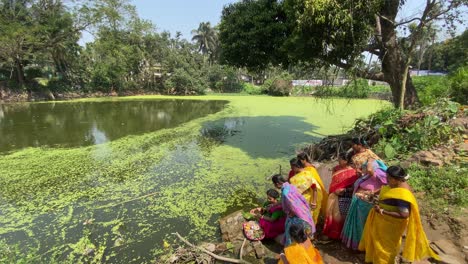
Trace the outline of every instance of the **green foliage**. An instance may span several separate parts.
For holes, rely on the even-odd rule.
[[[438,168],[434,167],[426,168],[414,166],[409,169],[410,178],[409,182],[416,192],[425,192],[425,198],[435,210],[454,206],[461,207],[466,207],[468,204],[468,176],[468,169],[464,167],[449,166]]]
[[[220,26],[220,39],[222,52],[221,55],[221,61],[239,67],[247,67],[250,69],[264,69],[271,62],[275,63],[284,61],[284,57],[283,52],[279,50],[286,39],[287,28],[279,1],[265,0],[251,1],[253,0],[245,0],[230,4],[223,8]]]
[[[195,78],[183,69],[176,69],[171,75],[165,82],[165,86],[168,90],[168,94],[177,94],[186,95],[190,94],[203,93],[204,88],[204,84],[200,82],[200,80]]]
[[[468,66],[468,63],[466,59],[468,56],[468,49],[466,48],[468,45],[468,30],[465,30],[460,36],[437,43],[430,46],[424,57],[421,67],[421,69],[428,69],[436,71],[440,71],[452,73],[456,71],[459,68]]]
[[[361,79],[356,79],[351,81],[351,82],[344,86],[323,86],[317,87],[317,91],[313,94],[320,97],[333,97],[356,98],[368,98],[371,91],[370,87],[367,80]]]
[[[217,91],[222,92],[238,92],[242,91],[242,85],[239,79],[238,78],[236,70],[232,68],[228,67],[224,67],[224,71],[222,79],[217,82],[216,81],[215,87]]]
[[[450,83],[450,88],[451,96],[453,100],[462,104],[467,105],[468,103],[468,68],[467,66],[459,68],[449,79]]]
[[[261,86],[259,86],[249,83],[243,83],[242,86],[242,92],[247,94],[254,95],[259,95],[264,93],[264,91]]]
[[[292,90],[292,76],[288,73],[284,72],[278,76],[273,77],[266,80],[262,86],[262,89],[266,91],[269,95],[276,96],[289,96]]]
[[[423,105],[429,105],[434,103],[438,101],[442,98],[448,98],[450,95],[450,88],[447,76],[417,76],[412,78],[413,82],[418,94],[420,101]]]
[[[381,139],[374,147],[377,152],[385,154],[385,158],[392,159],[404,155],[411,152],[428,149],[451,140],[459,141],[461,138],[460,131],[456,128],[452,127],[449,122],[452,118],[460,114],[465,114],[459,112],[459,104],[446,100],[442,100],[437,103],[420,109],[415,112],[407,111],[402,112],[399,110],[393,109],[383,110],[371,116],[368,121],[359,121],[364,123],[362,124],[358,123],[358,127],[371,127],[375,128]]]

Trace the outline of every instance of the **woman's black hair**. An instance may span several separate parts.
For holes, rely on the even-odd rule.
[[[289,233],[293,241],[294,241],[298,243],[302,243],[306,241],[307,239],[307,235],[305,231],[304,225],[299,223],[294,223],[290,226],[289,231]]]
[[[355,137],[357,138],[353,138],[352,141],[353,144],[361,145],[367,147],[368,147],[367,141],[362,137]]]
[[[389,166],[386,171],[388,175],[396,179],[403,180],[404,182],[407,178],[407,175],[404,169],[399,166]]]
[[[349,153],[343,152],[339,154],[338,158],[342,160],[346,160],[349,164],[350,162],[350,155],[347,154]]]
[[[279,194],[277,190],[273,189],[270,189],[266,192],[267,196],[277,199],[279,198]]]
[[[297,155],[297,159],[298,157],[299,161],[305,160],[310,163],[311,162],[310,159],[309,155],[307,153],[303,152],[302,152],[298,154]]]
[[[298,158],[294,157],[296,158],[292,158],[290,161],[290,165],[300,168],[303,168],[304,166],[301,161]]]
[[[272,180],[274,184],[282,184],[287,182],[281,174],[276,174],[272,176]]]

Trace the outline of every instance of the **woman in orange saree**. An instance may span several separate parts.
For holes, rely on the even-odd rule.
[[[302,223],[298,222],[290,226],[289,233],[293,241],[293,243],[285,247],[283,255],[282,253],[278,264],[323,264],[323,261],[319,252],[314,246],[309,239],[304,227]]]
[[[329,194],[326,208],[325,221],[323,232],[324,235],[331,239],[339,239],[342,231],[347,212],[344,208],[348,208],[351,202],[352,190],[354,182],[357,180],[356,170],[349,165],[348,159],[345,152],[339,155],[339,164],[334,168],[331,182],[329,190]]]

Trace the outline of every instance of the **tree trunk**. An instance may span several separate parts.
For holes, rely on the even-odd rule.
[[[16,63],[17,80],[20,87],[22,90],[25,87],[24,72],[23,66],[19,60],[16,60],[15,65]]]
[[[405,64],[401,58],[401,54],[399,54],[399,50],[394,50],[392,51],[387,49],[387,53],[382,62],[382,70],[384,74],[384,78],[387,83],[389,83],[392,93],[394,106],[398,108],[410,108],[416,106],[418,103],[418,98],[416,90],[412,82],[411,76],[409,75],[408,68]],[[403,105],[401,105],[402,101],[401,95],[403,90],[405,90],[404,92]]]
[[[379,57],[382,63],[382,70],[386,82],[389,83],[392,93],[394,106],[400,108],[410,108],[418,103],[418,99],[416,90],[408,73],[408,66],[404,58],[398,43],[394,24],[389,21],[394,21],[399,8],[399,0],[393,0],[391,1],[385,1],[384,7],[382,9],[382,15],[388,19],[380,19],[380,27],[381,47]],[[402,91],[404,91],[404,100],[401,99]],[[404,102],[404,106],[400,106],[402,101]]]

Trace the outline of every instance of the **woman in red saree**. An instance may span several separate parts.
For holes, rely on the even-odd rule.
[[[351,201],[351,197],[352,191],[350,190],[357,178],[356,170],[350,166],[345,153],[342,153],[339,157],[339,164],[334,168],[331,183],[329,189],[329,194],[326,209],[325,222],[323,232],[324,235],[331,239],[340,239],[340,237],[347,213],[345,208],[348,208]]]

